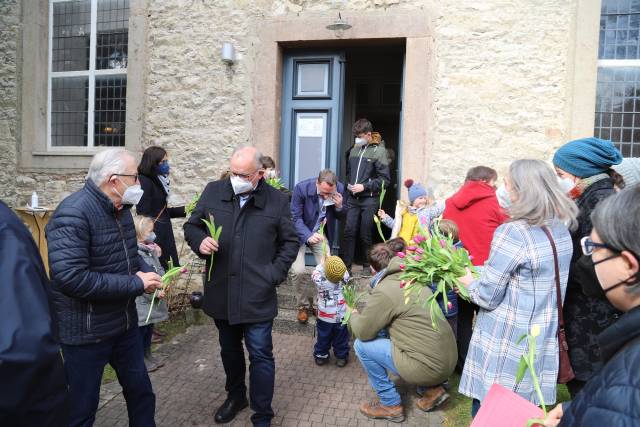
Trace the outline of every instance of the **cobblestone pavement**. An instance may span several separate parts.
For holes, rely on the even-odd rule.
[[[336,367],[333,363],[320,367],[316,366],[311,355],[314,337],[274,333],[274,353],[276,361],[276,380],[273,406],[275,413],[274,426],[398,426],[393,423],[370,420],[360,414],[358,408],[361,402],[375,397],[360,364],[352,351],[349,364],[343,368]],[[187,332],[176,337],[172,342],[161,346],[155,354],[165,361],[164,367],[150,374],[156,396],[156,422],[158,426],[180,427],[185,426],[214,426],[213,413],[225,398],[224,384],[225,376],[219,356],[219,349],[216,327],[207,324],[190,327]],[[100,406],[95,426],[128,426],[126,407],[118,383],[114,382],[103,387]],[[416,426],[437,426],[443,423],[442,412],[424,413],[413,406],[415,390],[401,384],[399,388],[408,415],[403,425]],[[229,426],[249,426],[251,411],[248,407],[239,414]]]

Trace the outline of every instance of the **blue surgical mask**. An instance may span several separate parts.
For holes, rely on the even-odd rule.
[[[151,232],[144,238],[144,242],[148,243],[152,243],[156,240],[156,236],[155,232]]]
[[[169,162],[165,160],[158,165],[158,173],[162,175],[168,175],[170,171],[170,167]]]

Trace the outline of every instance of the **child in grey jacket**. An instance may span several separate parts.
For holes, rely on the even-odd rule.
[[[153,333],[154,324],[164,321],[168,319],[168,309],[165,301],[156,297],[147,323],[147,319],[151,305],[153,294],[144,293],[135,299],[138,315],[138,324],[144,351],[144,359],[148,372],[152,372],[164,365],[151,355],[151,341]],[[138,252],[145,262],[154,269],[156,273],[162,276],[165,272],[160,262],[159,258],[161,251],[160,247],[154,243],[155,235],[153,231],[154,225],[153,219],[143,216],[136,216],[134,220],[138,242]],[[158,293],[163,297],[162,292]]]

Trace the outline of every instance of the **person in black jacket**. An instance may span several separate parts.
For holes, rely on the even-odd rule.
[[[603,294],[618,309],[624,313],[617,322],[597,336],[604,367],[591,378],[573,400],[556,406],[548,415],[545,426],[552,427],[558,426],[576,427],[587,426],[630,427],[640,425],[640,279],[639,275],[640,253],[640,215],[635,214],[640,208],[640,187],[636,186],[622,191],[600,203],[591,215],[593,229],[590,236],[582,239],[582,254],[591,257],[599,282],[590,292]]]
[[[342,257],[350,272],[357,243],[356,239],[359,235],[364,253],[368,253],[372,243],[372,234],[373,220],[379,208],[379,196],[383,186],[388,189],[391,181],[386,149],[380,135],[376,132],[372,132],[372,123],[366,119],[360,119],[353,124],[353,133],[356,137],[354,146],[348,151],[347,166],[348,196],[346,202],[347,210],[343,240]]]
[[[69,414],[71,426],[89,426],[93,424],[99,400],[100,385],[105,365],[109,362],[115,370],[127,403],[130,426],[154,426],[155,398],[144,362],[142,344],[139,335],[135,298],[144,292],[151,293],[161,285],[161,279],[138,255],[136,234],[130,209],[139,199],[141,191],[137,178],[135,158],[124,149],[107,149],[95,155],[90,165],[85,186],[62,201],[46,227],[53,298],[59,328],[66,373],[69,384],[71,407]]]
[[[67,387],[56,329],[50,306],[49,282],[38,250],[28,230],[8,207],[0,201],[0,269],[2,276],[0,291],[0,425],[19,427],[54,427],[66,425],[66,407]]]
[[[571,232],[574,247],[563,308],[570,359],[576,378],[567,384],[570,394],[575,395],[594,374],[599,371],[602,365],[597,339],[598,334],[616,321],[621,313],[602,295],[590,295],[584,291],[585,287],[597,285],[597,280],[593,266],[588,257],[582,256],[580,249],[580,239],[590,234],[592,228],[590,216],[595,207],[604,199],[614,193],[613,182],[608,173],[612,165],[622,162],[622,156],[611,142],[596,138],[584,138],[569,142],[558,149],[554,155],[553,162],[559,178],[568,182],[566,188],[574,187],[567,193],[576,203],[579,209],[577,228]]]
[[[154,218],[154,231],[156,235],[155,243],[161,248],[162,252],[159,258],[164,270],[168,269],[168,261],[173,259],[173,266],[179,266],[179,260],[173,230],[171,223],[171,218],[180,218],[186,216],[185,207],[168,207],[168,200],[170,193],[169,173],[170,169],[167,153],[162,147],[153,146],[146,149],[138,166],[140,184],[144,193],[136,206],[136,213],[142,215]]]
[[[277,314],[276,286],[286,279],[288,271],[298,252],[299,241],[291,219],[288,197],[264,182],[259,152],[253,147],[247,146],[236,149],[231,157],[229,178],[209,183],[203,191],[194,211],[184,226],[186,240],[196,254],[207,261],[207,272],[212,261],[213,271],[204,286],[203,309],[214,321],[219,333],[222,360],[226,376],[227,399],[215,413],[216,423],[230,422],[240,410],[247,406],[245,378],[245,358],[242,343],[243,337],[249,354],[250,366],[250,395],[251,407],[256,413],[250,418],[256,426],[269,426],[274,415],[271,405],[273,395],[275,372],[271,335],[273,320]],[[212,219],[217,227],[222,226],[222,232],[217,242],[210,236],[203,221]]]

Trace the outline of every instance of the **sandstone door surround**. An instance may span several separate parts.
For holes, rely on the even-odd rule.
[[[405,57],[404,95],[402,113],[402,151],[412,156],[401,156],[401,172],[403,176],[410,176],[422,182],[429,176],[430,150],[434,119],[433,96],[433,78],[435,59],[433,44],[433,11],[426,8],[415,10],[363,12],[359,11],[346,14],[352,27],[339,38],[324,26],[333,21],[338,12],[334,10],[320,13],[305,13],[298,15],[264,19],[259,19],[252,27],[257,29],[255,36],[253,69],[250,74],[254,76],[252,120],[250,141],[255,141],[261,151],[279,154],[280,135],[282,64],[282,53],[284,48],[292,46],[299,47],[319,43],[324,47],[339,47],[355,40],[375,45],[390,39],[404,39],[406,48]]]

